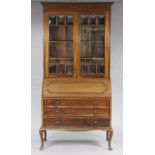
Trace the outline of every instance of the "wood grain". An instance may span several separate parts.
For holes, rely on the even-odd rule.
[[[82,79],[80,83],[80,81],[75,79],[71,81],[71,80],[66,81],[64,82],[59,80],[57,83],[55,79],[54,82],[52,79],[48,78],[49,79],[44,79],[43,92],[43,97],[78,97],[83,96],[92,97],[90,96],[97,97],[111,97],[111,90],[110,85],[110,81],[108,78],[107,80],[105,79],[99,82],[91,81],[90,79],[89,83],[87,80],[82,82]]]
[[[73,108],[75,109],[71,108],[64,108],[62,109],[58,108],[60,109],[50,108],[46,108],[44,111],[44,117],[49,117],[53,116],[51,117],[55,116],[55,117],[59,115],[59,117],[72,116],[81,117],[88,116],[92,117],[94,116],[98,117],[98,116],[102,117],[100,116],[105,117],[109,117],[109,109],[107,108],[103,109],[99,108],[100,109],[86,108]]]
[[[47,126],[58,126],[56,127],[67,126],[65,127],[70,126],[75,126],[79,127],[78,126],[90,128],[88,127],[108,127],[109,125],[109,119],[107,118],[95,118],[94,120],[93,116],[91,119],[91,117],[75,118],[68,118],[62,117],[64,118],[44,118],[44,125]],[[95,123],[96,121],[96,125],[94,125]]]
[[[105,27],[106,25],[105,32],[105,76],[106,78],[110,77],[110,22],[109,9],[106,13],[106,22]]]
[[[48,43],[49,39],[48,28],[48,15],[45,11],[44,14],[44,76],[45,78],[48,77],[48,56],[49,54],[48,55],[49,50]]]
[[[50,2],[48,3],[42,3],[44,9],[42,10],[45,12],[49,11],[53,11],[54,13],[54,11],[67,12],[102,12],[110,8],[113,3],[112,2],[110,3],[106,2],[108,3],[64,3],[66,4],[62,3],[58,3]]]
[[[45,104],[44,102],[44,107],[47,108],[108,108],[110,107],[109,102],[110,99],[108,98],[99,99],[97,98],[89,99],[91,98],[66,98],[68,99],[64,98],[60,99],[61,98],[54,98],[50,99],[46,99]]]

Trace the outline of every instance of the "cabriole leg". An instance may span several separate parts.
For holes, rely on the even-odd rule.
[[[110,150],[112,150],[111,144],[113,133],[113,129],[109,129],[107,130],[107,134],[108,148]]]
[[[43,134],[45,130],[40,129],[39,131],[41,143],[40,150],[43,150],[44,145],[44,141]]]
[[[108,142],[108,131],[106,131],[106,139]]]
[[[47,138],[47,133],[45,129],[44,131],[44,139],[46,142]]]

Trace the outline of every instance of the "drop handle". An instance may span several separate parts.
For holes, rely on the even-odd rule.
[[[58,102],[60,101],[56,101],[55,104],[55,105],[58,109],[60,103]]]
[[[98,126],[97,125],[97,121],[94,121],[94,127]]]
[[[60,122],[58,121],[56,121],[56,125],[59,126]]]
[[[97,114],[97,110],[94,110],[94,114]]]

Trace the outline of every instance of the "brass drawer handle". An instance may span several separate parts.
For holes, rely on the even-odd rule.
[[[59,107],[60,103],[59,101],[55,101],[54,104],[57,108]]]
[[[58,121],[56,121],[56,125],[59,126],[60,122]]]
[[[94,121],[94,127],[98,126],[97,125],[97,121]]]
[[[94,110],[94,114],[97,114],[97,110]]]

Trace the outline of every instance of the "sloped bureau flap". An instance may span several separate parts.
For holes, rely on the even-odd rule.
[[[111,88],[110,79],[72,79],[48,79],[48,78],[43,80],[43,89],[42,93],[43,97],[111,97]]]

